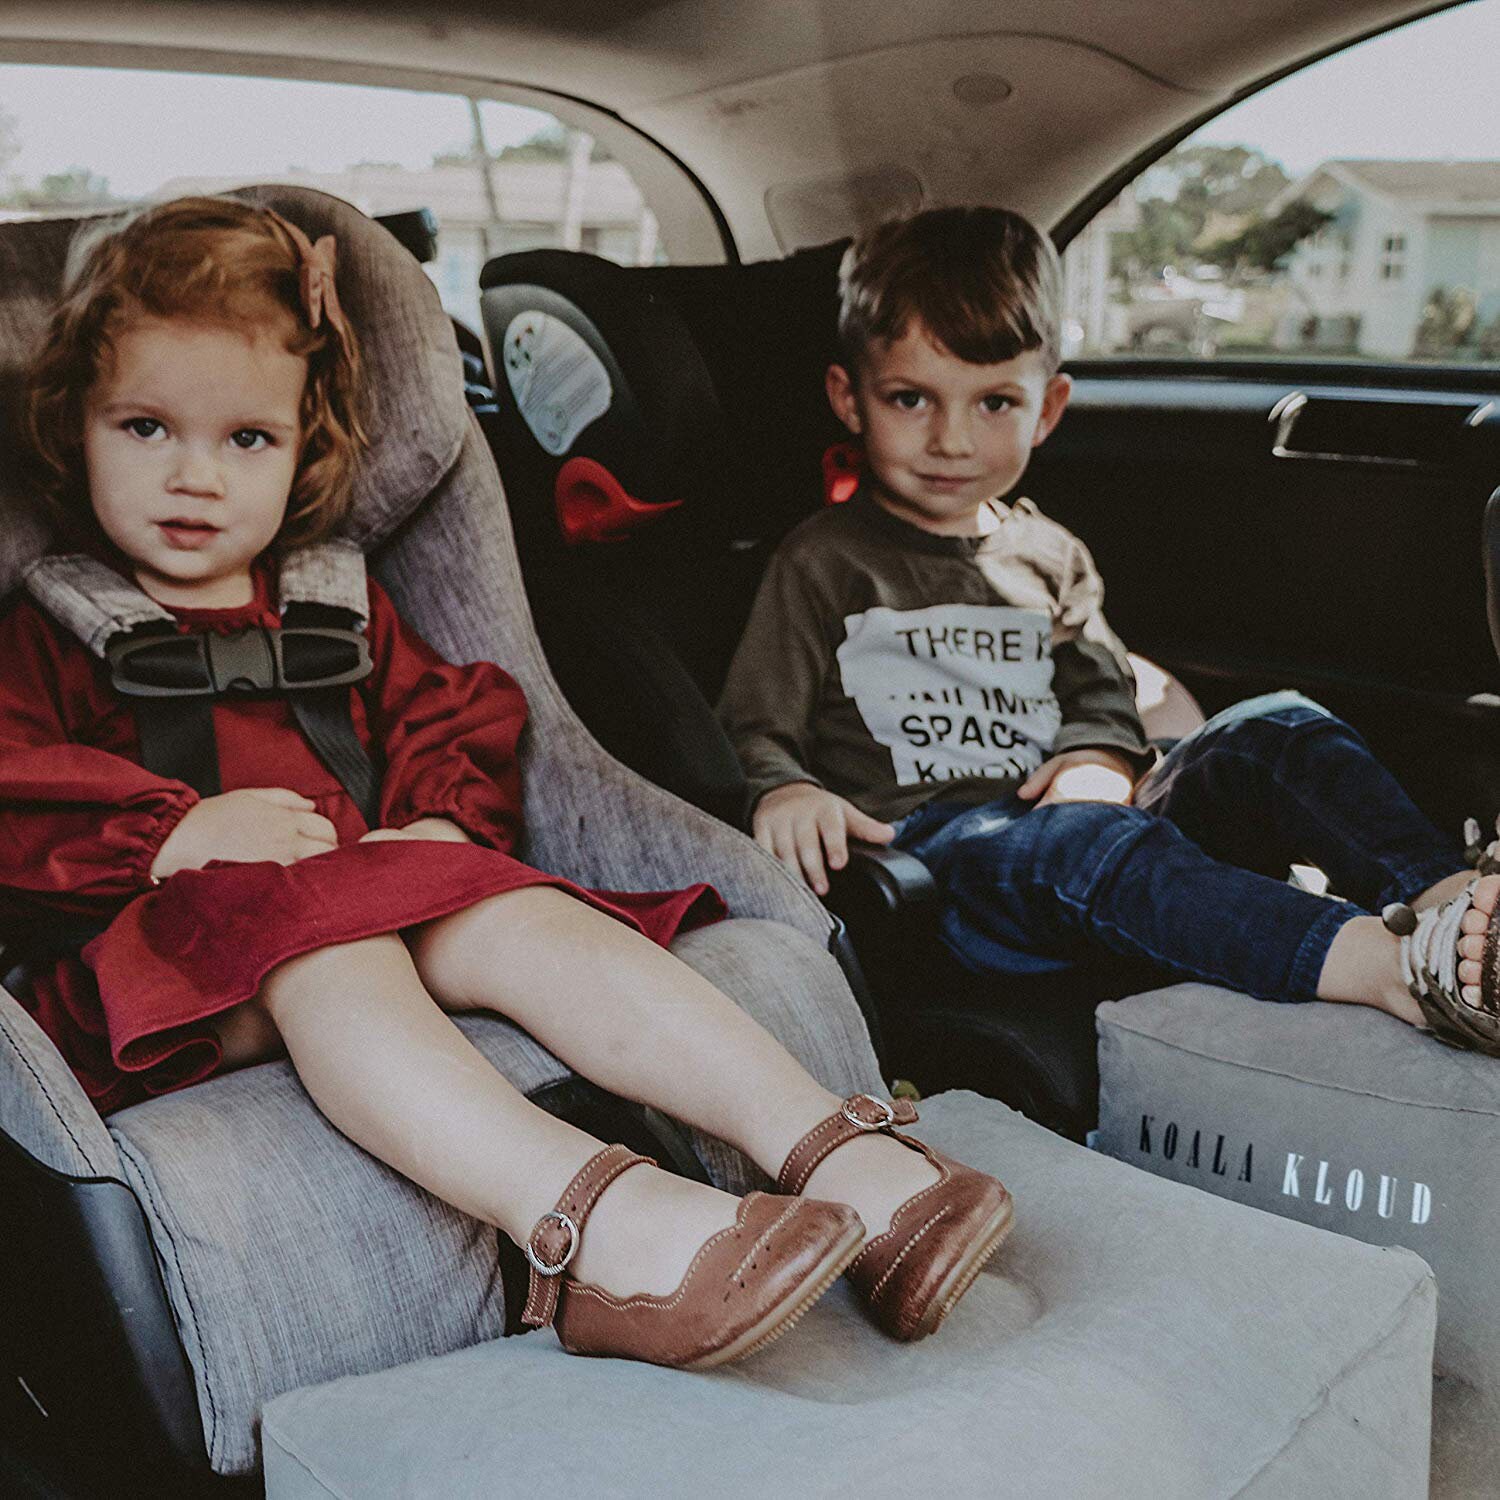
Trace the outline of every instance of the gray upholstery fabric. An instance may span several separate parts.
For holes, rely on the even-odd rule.
[[[453,466],[468,427],[460,356],[435,289],[400,245],[347,204],[315,190],[278,186],[244,189],[231,194],[278,210],[315,237],[331,232],[338,237],[340,299],[362,338],[369,375],[370,400],[367,423],[372,442],[357,472],[354,509],[346,530],[347,538],[364,547],[392,531]],[[0,236],[0,387],[12,391],[42,332],[61,282],[65,255],[78,221],[9,222]],[[25,566],[44,551],[49,533],[13,464],[0,475],[0,595],[16,585]],[[401,288],[400,296],[385,295],[392,284]]]
[[[746,1362],[704,1375],[565,1356],[549,1332],[501,1341],[407,1368],[285,1395],[269,1405],[264,1424],[268,1500],[437,1496],[455,1500],[546,1492],[664,1497],[887,1494],[1183,1500],[1426,1496],[1434,1285],[1415,1255],[1372,1249],[1166,1184],[1070,1144],[975,1095],[948,1094],[926,1102],[919,1134],[1005,1176],[1018,1200],[1014,1236],[935,1338],[908,1347],[891,1343],[866,1322],[842,1284],[780,1342]]]
[[[256,1465],[255,1423],[264,1400],[281,1391],[339,1375],[379,1369],[498,1336],[505,1320],[493,1229],[461,1216],[350,1144],[310,1104],[288,1062],[249,1069],[119,1112],[109,1122],[124,1168],[146,1211],[180,1334],[195,1374],[209,1460],[217,1473],[245,1473]],[[461,1027],[514,1084],[528,1092],[566,1075],[563,1066],[517,1029],[489,1017],[465,1017]]]
[[[30,1016],[9,993],[0,988],[0,1128],[52,1170],[71,1175],[119,1177],[120,1167],[115,1148],[95,1109],[53,1045]]]
[[[347,1142],[311,1105],[287,1062],[247,1070],[119,1112],[109,1122],[125,1172],[147,1212],[177,1323],[195,1375],[210,1461],[218,1473],[246,1473],[256,1466],[256,1420],[265,1401],[281,1391],[347,1374],[375,1370],[498,1336],[505,1314],[496,1265],[496,1232],[450,1210]],[[674,951],[742,1004],[840,1093],[879,1087],[878,1069],[835,962],[810,939],[775,922],[730,921],[683,936]],[[529,1093],[566,1075],[566,1069],[523,1032],[490,1017],[463,1017],[459,1025],[517,1087]],[[743,1189],[757,1174],[723,1143],[701,1135],[696,1142],[716,1180]]]
[[[1228,1198],[1375,1244],[1409,1246],[1432,1265],[1441,1291],[1435,1363],[1443,1384],[1435,1479],[1447,1494],[1500,1493],[1500,1300],[1495,1296],[1496,1245],[1500,1243],[1500,1063],[1451,1049],[1363,1006],[1273,1006],[1212,987],[1187,984],[1100,1006],[1101,1148],[1122,1160]],[[1468,1489],[1485,1472],[1489,1488]]]

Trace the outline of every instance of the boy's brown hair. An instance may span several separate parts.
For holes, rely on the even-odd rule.
[[[1052,241],[1021,215],[1001,208],[970,206],[935,209],[883,224],[851,246],[840,267],[839,338],[844,364],[857,382],[860,358],[872,340],[899,341],[915,319],[943,346],[963,360],[980,364],[1001,363],[1029,350],[1041,350],[1050,377],[1060,365],[1061,265]]]
[[[291,320],[285,350],[308,359],[308,375],[301,403],[301,452],[277,546],[284,550],[328,538],[350,508],[355,460],[366,439],[360,421],[360,357],[352,332],[326,316],[312,328],[302,297],[303,254],[285,222],[272,213],[232,198],[188,197],[147,208],[122,221],[113,218],[83,227],[71,248],[63,290],[27,379],[24,420],[38,461],[40,489],[64,530],[85,537],[95,532],[84,463],[83,430],[86,396],[112,355],[114,341],[138,319],[183,320],[255,334],[275,334]]]

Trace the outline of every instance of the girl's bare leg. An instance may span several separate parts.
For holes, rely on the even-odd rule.
[[[531,887],[496,896],[416,929],[410,944],[418,971],[431,993],[450,1009],[490,1010],[514,1020],[574,1070],[618,1095],[652,1105],[737,1147],[773,1177],[796,1140],[839,1108],[840,1099],[817,1083],[765,1029],[693,970],[638,933],[555,888]],[[882,1136],[853,1141],[824,1159],[808,1183],[807,1194],[855,1206],[872,1237],[885,1229],[896,1206],[937,1179],[926,1159]]]
[[[329,1120],[364,1149],[465,1213],[497,1226],[520,1244],[601,1142],[528,1102],[467,1040],[424,989],[404,943],[394,934],[316,951],[285,962],[269,975],[257,1000],[228,1013],[221,1028],[231,1063],[271,1054],[278,1033],[308,1093]],[[573,1266],[579,1276],[621,1295],[671,1292],[705,1239],[734,1220],[739,1200],[711,1188],[644,1165],[622,1175],[600,1199]]]

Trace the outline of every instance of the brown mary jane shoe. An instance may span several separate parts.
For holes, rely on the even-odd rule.
[[[638,1294],[623,1299],[564,1273],[577,1250],[586,1219],[601,1193],[623,1170],[650,1160],[617,1145],[605,1148],[579,1170],[554,1209],[540,1218],[524,1248],[532,1273],[522,1321],[533,1327],[554,1323],[561,1345],[571,1353],[630,1358],[678,1368],[705,1369],[747,1356],[786,1332],[838,1277],[858,1253],[865,1233],[857,1213],[849,1206],[755,1192],[742,1199],[735,1224],[708,1238],[677,1288],[666,1296]]]
[[[937,1182],[907,1200],[893,1215],[889,1229],[868,1241],[847,1272],[885,1333],[902,1340],[916,1340],[934,1332],[1008,1234],[1014,1217],[1012,1197],[998,1180],[959,1163],[893,1127],[917,1120],[916,1106],[904,1099],[890,1103],[866,1094],[845,1099],[840,1111],[812,1130],[792,1148],[777,1180],[778,1192],[801,1193],[816,1166],[835,1148],[870,1131],[882,1131],[928,1158],[939,1173]]]

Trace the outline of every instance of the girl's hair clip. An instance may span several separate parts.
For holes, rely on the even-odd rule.
[[[300,292],[304,313],[310,328],[317,329],[325,319],[347,349],[350,341],[349,325],[339,302],[336,280],[336,238],[330,233],[313,242],[301,228],[273,210],[266,211],[287,233],[297,250],[300,262]]]

